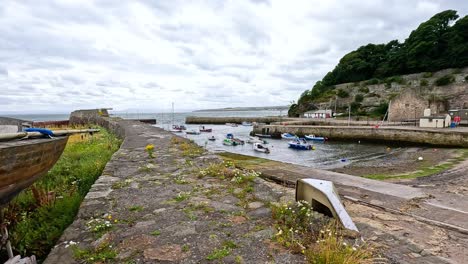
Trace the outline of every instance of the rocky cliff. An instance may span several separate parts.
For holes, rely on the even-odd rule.
[[[316,108],[323,109],[336,109],[338,113],[346,111],[349,105],[354,114],[376,116],[381,116],[385,114],[388,104],[390,103],[391,112],[390,119],[395,120],[410,119],[422,115],[423,108],[431,108],[433,112],[440,113],[448,111],[449,109],[468,108],[468,67],[461,69],[447,69],[432,73],[429,72],[397,76],[384,79],[374,79],[352,83],[347,83],[336,85],[333,93],[326,94],[308,105],[304,106],[299,112],[302,112]]]

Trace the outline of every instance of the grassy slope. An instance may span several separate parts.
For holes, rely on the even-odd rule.
[[[50,171],[30,188],[19,195],[10,205],[5,215],[11,223],[10,230],[15,252],[24,255],[35,255],[40,259],[45,258],[65,229],[73,221],[81,202],[93,183],[101,174],[107,162],[119,147],[121,142],[116,137],[102,128],[100,132],[92,136],[86,135],[82,137],[77,135],[71,137],[61,157]]]

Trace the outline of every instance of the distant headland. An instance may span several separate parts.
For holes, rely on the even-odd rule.
[[[209,109],[196,110],[192,112],[204,112],[223,111],[252,111],[271,110],[285,110],[289,109],[289,106],[267,106],[263,107],[229,107],[225,108]]]

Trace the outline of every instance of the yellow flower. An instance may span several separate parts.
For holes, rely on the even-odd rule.
[[[145,147],[146,151],[153,151],[154,149],[154,145],[153,144],[149,144]]]

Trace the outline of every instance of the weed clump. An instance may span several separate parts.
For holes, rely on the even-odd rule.
[[[276,241],[293,252],[304,254],[308,263],[371,263],[372,251],[365,246],[358,246],[351,243],[351,239],[347,240],[345,232],[341,230],[335,221],[323,215],[311,210],[310,204],[304,201],[299,201],[292,204],[272,204],[272,213],[276,223],[274,227],[277,231],[274,237]]]

